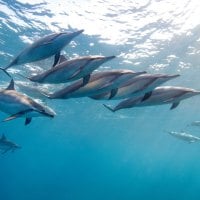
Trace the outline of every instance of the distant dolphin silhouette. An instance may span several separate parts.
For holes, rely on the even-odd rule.
[[[116,57],[114,56],[107,56],[109,57],[101,56],[90,56],[80,57],[70,60],[66,60],[64,56],[60,57],[62,58],[61,62],[55,66],[55,67],[41,73],[40,74],[29,77],[27,78],[30,80],[34,82],[43,83],[52,83],[56,84],[59,83],[63,83],[76,80],[82,78],[83,78],[83,85],[87,84],[90,78],[90,74],[95,70],[102,64]]]
[[[2,153],[3,154],[7,153],[8,151],[12,151],[13,153],[16,149],[20,149],[21,147],[13,142],[8,140],[4,134],[3,133],[0,139],[0,150]]]
[[[194,136],[194,135],[183,132],[183,131],[179,133],[179,132],[172,131],[168,131],[166,132],[173,136],[189,143],[193,143],[199,141],[200,141],[200,137]]]
[[[80,31],[72,32],[64,32],[56,33],[49,35],[45,36],[34,42],[23,50],[19,55],[15,57],[13,61],[4,68],[5,70],[15,65],[18,65],[37,61],[48,58],[49,57],[55,55],[54,63],[53,65],[54,67],[57,63],[59,59],[61,50],[68,44],[69,44],[72,39],[82,33],[85,30],[78,30]]]
[[[46,95],[51,99],[61,99],[74,98],[90,96],[91,95],[95,95],[104,92],[112,90],[112,92],[113,96],[116,91],[115,92],[115,88],[116,88],[123,82],[128,79],[147,72],[135,72],[131,70],[115,70],[111,71],[108,71],[100,72],[92,74],[90,79],[88,83],[87,84],[83,86],[81,80],[79,80],[64,88],[51,94]]]
[[[116,94],[111,98],[110,97],[112,91],[109,91],[105,93],[102,93],[98,95],[91,96],[91,98],[98,100],[102,100],[111,99],[113,100],[118,99],[132,98],[130,97],[140,96],[141,94],[145,94],[143,101],[147,99],[151,96],[152,92],[152,90],[165,82],[177,77],[181,75],[177,75],[157,74],[147,74],[147,73],[132,78],[125,81],[124,82],[117,90]]]
[[[171,108],[169,109],[175,109],[180,103],[180,101],[193,96],[198,95],[200,94],[200,91],[195,90],[190,88],[180,87],[166,86],[162,86],[164,87],[159,87],[155,88],[152,92],[152,94],[149,98],[144,101],[142,101],[144,97],[144,96],[129,98],[122,101],[116,106],[113,108],[109,107],[109,106],[104,104],[104,106],[110,110],[110,111],[114,112],[121,109],[136,107],[149,106],[167,104],[172,104]]]
[[[26,118],[25,122],[25,126],[31,122],[32,117],[44,116],[52,118],[55,116],[55,112],[51,109],[38,103],[29,97],[18,92],[14,89],[14,83],[13,78],[10,82],[9,86],[5,89],[0,91],[0,110],[11,115],[11,116],[3,120],[3,121],[7,121],[15,119],[19,117],[24,117]]]

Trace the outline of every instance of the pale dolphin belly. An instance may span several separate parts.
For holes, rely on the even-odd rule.
[[[23,111],[32,110],[36,110],[33,105],[30,104],[29,98],[12,90],[6,90],[0,93],[0,109],[1,111],[11,115],[16,114]],[[41,113],[40,113],[36,111],[34,112],[27,112],[25,116],[25,117],[30,116],[41,116]],[[23,114],[22,117],[24,116]]]

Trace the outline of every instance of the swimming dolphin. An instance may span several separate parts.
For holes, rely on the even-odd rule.
[[[82,78],[83,78],[83,85],[87,84],[90,78],[90,74],[95,70],[102,64],[114,58],[115,58],[115,56],[111,56],[107,57],[103,56],[88,56],[76,58],[71,60],[66,60],[62,55],[62,59],[60,63],[55,66],[55,67],[43,72],[43,73],[29,77],[28,79],[34,82],[43,83],[55,83],[53,84],[59,83],[63,83],[76,80]]]
[[[147,99],[151,96],[152,92],[152,90],[165,82],[177,77],[181,75],[176,75],[156,74],[147,74],[147,73],[131,78],[133,79],[129,79],[122,84],[117,90],[116,94],[111,98],[110,97],[111,90],[106,93],[103,93],[95,96],[91,96],[91,98],[98,100],[100,100],[113,99],[111,100],[117,99],[121,99],[130,98],[136,96],[140,96],[140,95],[145,93],[145,95],[143,99],[143,101]]]
[[[6,152],[11,151],[13,152],[17,149],[21,148],[21,147],[13,142],[8,140],[4,134],[3,133],[0,139],[0,150],[2,153],[3,154],[8,153]]]
[[[200,126],[200,121],[195,121],[190,124],[192,126]]]
[[[183,132],[178,133],[180,132],[171,131],[167,133],[169,133],[169,134],[180,139],[190,143],[194,143],[195,142],[200,141],[200,137],[194,136],[194,135]]]
[[[11,115],[7,118],[2,121],[7,121],[15,119],[19,117],[24,117],[26,118],[25,122],[25,126],[31,122],[32,118],[33,117],[44,116],[52,118],[55,116],[55,112],[51,109],[38,103],[29,97],[23,94],[16,91],[14,87],[14,82],[12,78],[9,85],[6,89],[0,91],[0,110]]]
[[[121,109],[136,107],[150,106],[157,105],[168,104],[172,104],[171,108],[169,109],[174,109],[181,103],[179,102],[185,99],[193,96],[198,95],[200,94],[200,91],[195,90],[190,88],[181,87],[167,86],[162,86],[164,87],[159,87],[155,88],[152,92],[152,94],[149,98],[144,101],[142,101],[144,97],[145,96],[135,97],[129,98],[122,101],[114,108],[112,108],[104,104],[104,106],[113,112],[114,112]]]
[[[53,66],[55,66],[57,63],[59,59],[61,50],[68,44],[69,44],[72,39],[82,33],[85,30],[78,30],[80,31],[72,32],[63,32],[51,34],[43,37],[37,40],[27,47],[17,56],[13,59],[13,61],[4,68],[5,70],[15,65],[17,65],[38,61],[44,59],[45,59],[54,55],[55,55],[55,57]]]
[[[91,95],[95,95],[100,93],[112,90],[114,94],[115,92],[115,88],[116,88],[122,83],[128,79],[147,72],[135,72],[131,70],[115,70],[111,71],[108,71],[100,72],[92,74],[90,79],[88,83],[87,84],[83,86],[81,80],[79,80],[66,87],[51,94],[47,95],[50,99],[64,99],[71,98],[86,97]]]

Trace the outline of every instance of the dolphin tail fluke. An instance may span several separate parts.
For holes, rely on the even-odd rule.
[[[0,70],[1,70],[10,78],[12,78],[12,76],[8,73],[6,69],[8,68],[1,68],[0,66]]]
[[[105,104],[103,104],[103,106],[112,112],[115,112],[115,109],[114,109],[109,106]]]

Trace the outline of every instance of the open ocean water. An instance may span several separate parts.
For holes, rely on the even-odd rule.
[[[103,107],[102,103],[116,105],[118,101],[97,101],[87,98],[60,100],[44,100],[45,103],[56,111],[57,115],[54,119],[44,118],[34,118],[30,125],[24,127],[24,119],[21,118],[0,124],[0,134],[4,133],[9,139],[22,146],[22,149],[17,150],[13,153],[9,152],[0,156],[0,200],[59,200],[144,200],[148,199],[157,200],[187,200],[200,199],[200,143],[189,144],[169,135],[165,131],[185,131],[200,137],[200,127],[189,125],[194,121],[200,121],[200,95],[183,101],[175,110],[169,110],[170,105],[134,108],[113,113]],[[88,55],[116,55],[117,58],[101,66],[99,70],[124,68],[139,71],[145,70],[150,73],[157,73],[180,74],[181,76],[164,84],[169,85],[189,87],[200,90],[200,23],[199,19],[200,7],[200,0],[117,0],[113,1],[105,0],[80,0],[76,1],[50,0],[0,0],[0,66],[4,67],[26,46],[37,39],[53,32],[70,31],[85,29],[83,33],[75,38],[63,51],[70,58]],[[19,71],[27,75],[50,67],[52,60],[51,58],[44,61],[12,67],[8,70],[14,77],[16,82],[27,81],[18,75]],[[9,80],[4,74],[0,73],[0,82],[1,88],[5,88]],[[9,115],[1,112],[0,121]]]

